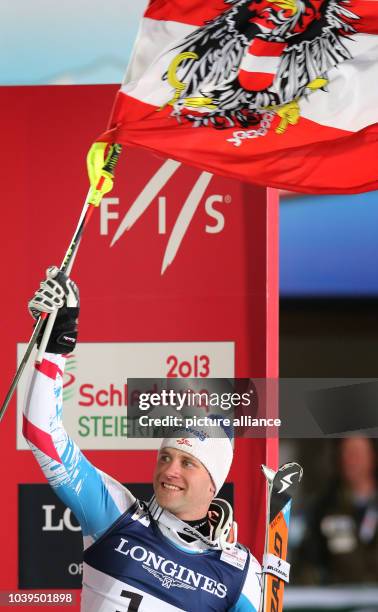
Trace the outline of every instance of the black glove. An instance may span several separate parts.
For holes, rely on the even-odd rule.
[[[46,349],[47,352],[62,354],[66,354],[75,349],[77,337],[77,321],[79,313],[79,291],[75,283],[56,267],[52,266],[46,270],[46,280],[42,281],[38,290],[28,304],[31,315],[36,319],[44,312],[51,313],[57,310],[57,316]],[[46,321],[42,327],[37,340],[37,346],[39,347],[44,331],[46,325]]]

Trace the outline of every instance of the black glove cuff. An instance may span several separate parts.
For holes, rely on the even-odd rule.
[[[61,354],[66,354],[71,352],[75,349],[77,338],[77,321],[79,313],[79,307],[73,308],[62,307],[58,312],[46,349],[46,352]],[[42,339],[46,324],[46,320],[43,325],[37,341],[38,348]]]

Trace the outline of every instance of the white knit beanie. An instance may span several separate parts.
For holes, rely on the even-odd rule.
[[[216,493],[220,490],[227,476],[231,466],[233,458],[233,447],[230,439],[220,427],[215,426],[213,427],[193,427],[177,429],[177,437],[165,438],[162,442],[160,450],[167,447],[173,448],[182,451],[191,455],[200,461],[208,471],[216,488]]]

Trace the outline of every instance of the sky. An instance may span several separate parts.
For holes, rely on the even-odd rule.
[[[0,29],[0,84],[5,85],[13,85],[87,83],[116,83],[122,80],[143,12],[147,2],[143,0],[66,0],[59,2],[48,0],[2,0],[2,17]]]

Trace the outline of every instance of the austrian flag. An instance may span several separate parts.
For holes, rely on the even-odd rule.
[[[263,185],[309,193],[352,193],[378,189],[378,0],[178,0],[151,0],[145,13],[125,81],[117,95],[109,128],[98,140],[142,147],[208,171]]]

